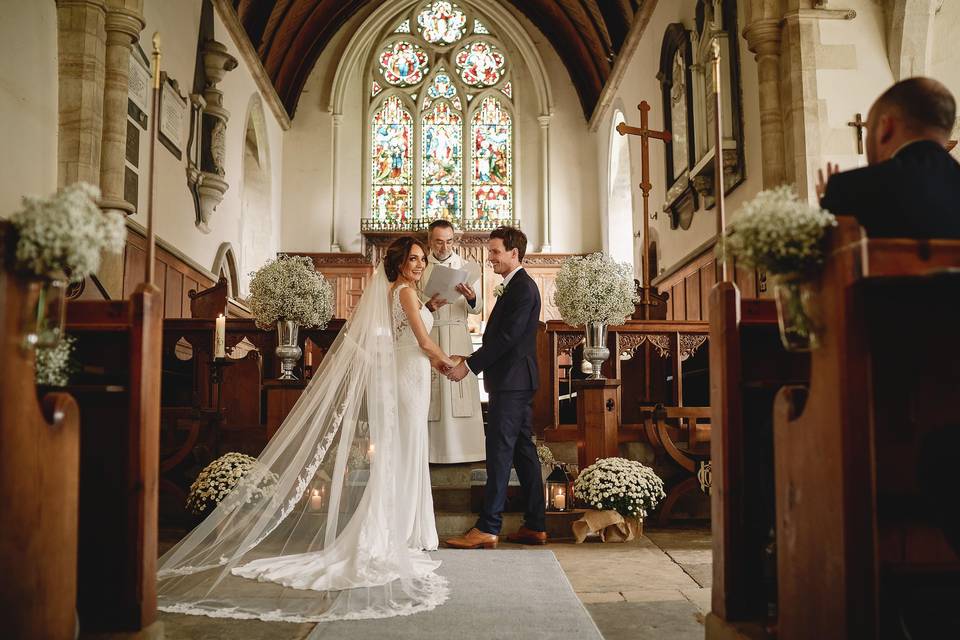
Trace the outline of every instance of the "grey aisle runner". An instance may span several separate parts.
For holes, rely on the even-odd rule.
[[[443,562],[437,572],[449,579],[451,592],[449,601],[432,611],[408,616],[376,620],[342,621],[318,624],[308,638],[314,640],[424,639],[480,640],[507,639],[538,640],[603,640],[595,624],[575,593],[552,551],[538,550],[463,551],[443,549],[429,555]]]

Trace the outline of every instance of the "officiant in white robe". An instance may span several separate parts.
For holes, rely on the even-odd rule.
[[[458,382],[452,382],[434,370],[432,375],[431,400],[429,415],[429,463],[457,463],[485,460],[485,440],[478,381],[473,374]],[[478,281],[459,286],[457,299],[448,301],[421,295],[435,317],[431,336],[448,355],[470,355],[473,351],[467,320],[469,315],[482,314],[483,304]],[[463,258],[454,252],[454,229],[447,221],[439,220],[431,224],[428,239],[429,248],[428,263],[421,280],[422,286],[429,282],[432,271],[438,266],[461,270],[465,265]]]

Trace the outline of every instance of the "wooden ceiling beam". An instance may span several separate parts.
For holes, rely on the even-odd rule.
[[[529,18],[546,36],[560,56],[570,75],[578,94],[585,116],[589,118],[602,90],[604,82],[592,57],[592,53],[583,42],[583,37],[574,24],[554,0],[510,0],[513,4]]]
[[[337,0],[294,0],[277,27],[273,38],[273,42],[267,51],[265,51],[264,66],[267,73],[274,82],[279,94],[282,99],[284,94],[280,91],[279,72],[293,44],[300,33],[305,27],[305,23],[315,9],[328,3],[337,3]]]
[[[254,0],[235,0],[234,6],[239,19],[251,42],[255,48],[258,46],[266,24],[273,9],[274,3]]]
[[[262,61],[265,61],[268,53],[273,43],[278,27],[286,17],[293,3],[293,0],[277,0],[264,29],[261,41],[257,47],[258,53]]]
[[[633,21],[634,15],[630,0],[621,0],[618,2],[601,2],[599,7],[610,35],[613,51],[618,54],[621,50]]]
[[[370,0],[325,0],[318,3],[304,22],[297,36],[287,48],[287,52],[274,80],[278,93],[291,116],[294,114],[303,88],[318,59],[333,37],[349,19]]]

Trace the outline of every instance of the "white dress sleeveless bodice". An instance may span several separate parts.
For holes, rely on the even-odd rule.
[[[434,550],[439,546],[433,507],[429,463],[428,419],[430,400],[431,376],[436,374],[431,367],[429,358],[421,350],[399,298],[400,291],[408,285],[398,285],[392,293],[392,312],[398,388],[399,434],[401,467],[398,471],[397,499],[408,502],[401,511],[401,532],[406,535],[408,546],[413,549]],[[421,304],[419,311],[427,332],[433,328],[433,315]]]

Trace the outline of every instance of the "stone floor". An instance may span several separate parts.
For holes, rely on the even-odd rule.
[[[606,640],[649,640],[666,638],[670,640],[703,639],[703,619],[709,608],[711,572],[711,544],[709,527],[700,528],[647,530],[641,539],[627,544],[607,544],[588,542],[581,545],[558,543],[547,545],[556,555],[568,578]],[[300,640],[308,635],[312,625],[226,620],[161,613],[161,619],[165,625],[165,637],[169,640]],[[484,637],[475,630],[464,630],[467,636],[480,640]],[[524,548],[505,543],[501,548]]]

